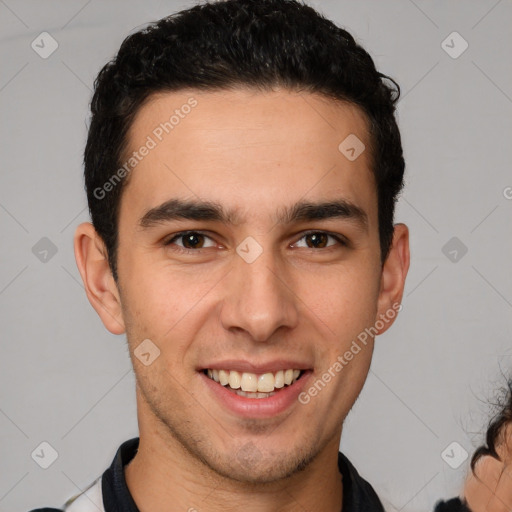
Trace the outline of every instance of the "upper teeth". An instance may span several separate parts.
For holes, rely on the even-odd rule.
[[[228,385],[234,389],[241,389],[246,392],[264,392],[268,393],[290,384],[298,378],[301,370],[295,369],[280,370],[274,373],[257,374],[246,372],[241,373],[237,371],[208,369],[207,373],[209,377],[224,386]]]

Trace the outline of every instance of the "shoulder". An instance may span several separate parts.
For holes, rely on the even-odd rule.
[[[63,509],[47,508],[41,508],[30,511],[33,512],[104,512],[102,492],[102,476],[96,480],[81,493],[68,500],[65,504]]]

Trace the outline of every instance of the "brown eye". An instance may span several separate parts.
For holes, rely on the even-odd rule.
[[[333,246],[337,244],[341,246],[345,246],[346,244],[342,238],[328,233],[318,231],[320,232],[313,232],[307,233],[294,245],[300,247],[314,249],[322,249],[327,248]]]
[[[163,245],[170,246],[175,245],[177,249],[188,250],[196,250],[215,246],[214,241],[208,236],[198,232],[186,232],[178,233]]]
[[[308,246],[308,247],[315,248],[322,248],[326,246],[328,241],[328,236],[324,233],[312,233],[314,234],[310,234],[306,235],[306,242]]]
[[[204,243],[204,235],[196,233],[189,233],[181,237],[183,242],[182,242],[184,247],[190,249],[195,249],[203,247]]]

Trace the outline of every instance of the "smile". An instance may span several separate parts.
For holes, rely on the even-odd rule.
[[[298,369],[285,369],[274,372],[269,372],[261,374],[257,374],[248,372],[240,372],[233,370],[204,369],[204,374],[236,395],[255,399],[268,398],[273,396],[283,388],[290,386],[296,382],[301,377],[303,372]]]

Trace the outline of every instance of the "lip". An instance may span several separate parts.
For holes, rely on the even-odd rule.
[[[258,419],[271,418],[283,413],[295,405],[300,405],[298,401],[298,397],[312,374],[312,370],[305,370],[300,378],[296,382],[277,391],[274,395],[267,398],[249,398],[238,395],[227,389],[219,383],[210,378],[201,371],[197,373],[203,380],[209,394],[213,396],[222,409],[227,410],[239,417]],[[263,368],[270,372],[269,366],[253,367],[252,371],[246,367],[245,371],[251,371],[255,373],[265,373],[265,371],[259,371]],[[212,369],[221,369],[223,368],[236,369],[229,366],[213,366]],[[254,367],[258,370],[254,372]]]
[[[311,369],[309,365],[303,362],[288,360],[275,360],[264,363],[257,364],[241,360],[226,360],[219,362],[213,363],[197,368],[198,371],[202,371],[206,369],[228,370],[237,371],[241,373],[246,372],[258,374],[270,373],[274,373],[280,370],[295,369],[306,371]]]

